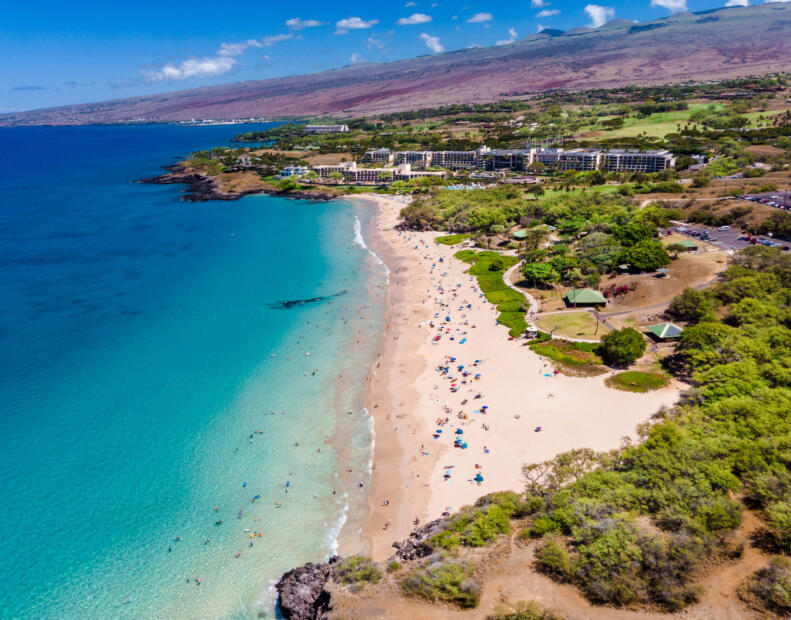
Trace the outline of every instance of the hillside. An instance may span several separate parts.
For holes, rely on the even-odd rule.
[[[136,119],[152,121],[174,121],[201,118],[269,117],[380,113],[455,103],[492,101],[512,94],[529,94],[555,89],[592,89],[716,79],[791,70],[791,4],[774,3],[751,7],[735,7],[693,14],[685,13],[637,25],[620,19],[596,29],[574,29],[568,32],[547,31],[504,46],[468,49],[383,64],[365,64],[321,73],[268,80],[243,82],[155,95],[0,115],[0,125],[71,124],[120,122]]]

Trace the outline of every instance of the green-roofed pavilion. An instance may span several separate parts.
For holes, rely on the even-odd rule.
[[[606,304],[606,299],[601,292],[590,289],[571,290],[565,296],[568,303],[576,305],[585,304],[590,304],[595,305]]]
[[[649,332],[658,339],[663,340],[677,338],[682,334],[683,330],[684,329],[672,323],[660,323],[662,324],[651,325],[646,328],[648,332]]]
[[[689,250],[696,250],[700,247],[699,246],[698,244],[691,240],[686,239],[678,243],[678,245],[683,247]]]
[[[528,231],[524,229],[520,230],[518,230],[513,233],[512,234],[513,237],[517,239],[524,239],[528,236]]]

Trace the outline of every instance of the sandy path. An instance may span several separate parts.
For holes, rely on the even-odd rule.
[[[381,361],[369,383],[368,408],[375,420],[374,474],[370,491],[372,512],[363,530],[366,551],[379,561],[392,555],[392,542],[407,537],[417,516],[421,522],[439,517],[445,509],[454,511],[489,492],[523,488],[520,465],[550,458],[558,453],[581,446],[605,451],[620,446],[623,436],[635,436],[635,427],[663,406],[670,406],[678,400],[679,384],[648,394],[634,394],[606,388],[605,377],[575,378],[553,373],[552,366],[518,341],[510,341],[505,327],[496,324],[496,310],[483,299],[474,279],[464,272],[468,266],[452,257],[457,249],[432,242],[437,233],[403,233],[393,230],[401,204],[382,196],[369,197],[380,207],[372,244],[391,269],[390,318]],[[466,441],[467,449],[452,447],[456,436]],[[472,480],[478,472],[484,477],[479,485]],[[360,551],[351,544],[341,552]],[[436,370],[441,366],[449,368],[447,374]]]

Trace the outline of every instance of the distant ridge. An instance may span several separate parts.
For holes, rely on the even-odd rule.
[[[72,124],[109,123],[143,119],[153,122],[198,119],[371,114],[457,103],[493,101],[515,93],[527,94],[556,89],[576,90],[719,79],[791,70],[791,3],[772,3],[748,7],[732,7],[694,13],[679,13],[666,18],[638,24],[625,20],[615,20],[598,29],[576,28],[566,33],[550,29],[508,45],[467,49],[387,63],[368,63],[320,73],[267,80],[242,82],[154,95],[0,115],[0,125]]]

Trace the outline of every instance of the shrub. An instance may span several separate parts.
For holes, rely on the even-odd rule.
[[[402,567],[402,566],[399,562],[395,561],[392,561],[388,564],[387,569],[387,573],[391,573],[399,571]]]
[[[561,620],[560,617],[548,611],[533,601],[527,602],[521,601],[514,606],[507,606],[501,605],[495,608],[495,614],[488,617],[488,620]]]
[[[439,601],[449,603],[465,609],[477,607],[480,596],[480,586],[474,579],[474,570],[471,564],[458,561],[447,560],[441,557],[431,556],[424,564],[411,570],[400,582],[400,586],[403,593],[408,596],[417,597],[430,601]]]
[[[536,568],[540,571],[562,581],[567,581],[571,576],[572,564],[571,557],[564,543],[558,539],[553,538],[549,538],[537,549],[535,554],[536,562]]]
[[[341,560],[333,569],[333,575],[336,580],[346,585],[370,583],[376,583],[380,580],[382,576],[381,572],[373,561],[369,558],[359,555],[355,555]]]
[[[774,557],[766,567],[756,572],[749,580],[747,586],[748,591],[758,599],[762,605],[778,614],[786,615],[791,614],[791,561],[783,557]]]
[[[461,545],[473,547],[485,546],[494,541],[498,536],[510,532],[510,518],[511,512],[505,507],[495,504],[480,508],[468,508],[453,516],[449,521],[446,529],[428,540],[427,544],[433,548],[441,548],[449,550]]]

